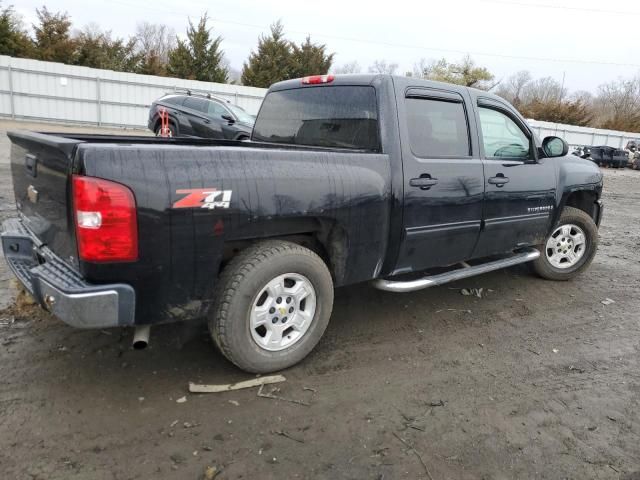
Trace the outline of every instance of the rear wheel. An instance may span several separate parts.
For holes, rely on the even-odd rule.
[[[598,231],[594,221],[588,214],[581,210],[573,207],[565,207],[557,224],[543,245],[537,247],[541,254],[532,264],[535,272],[542,277],[551,280],[569,280],[586,268],[594,258],[597,249],[598,239]]]
[[[333,286],[331,276],[323,260],[313,252],[294,243],[282,241],[267,241],[248,248],[232,260],[223,271],[209,321],[209,328],[213,339],[220,350],[229,360],[242,369],[254,373],[268,373],[292,366],[307,356],[319,341],[328,324],[333,304]]]
[[[175,137],[177,133],[176,129],[174,125],[170,123],[168,127],[168,131],[166,137]],[[154,132],[157,137],[159,137],[163,136],[161,130],[161,126],[162,125],[158,124]]]

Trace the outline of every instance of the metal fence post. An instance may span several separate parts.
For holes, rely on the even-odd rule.
[[[12,72],[12,68],[10,64],[8,67],[8,82],[9,86],[10,102],[10,108],[11,118],[15,120],[15,115],[14,94],[13,87]]]
[[[100,92],[101,88],[100,78],[96,76],[96,89],[97,111],[97,122],[98,126],[102,126],[101,116],[102,118],[101,111],[101,96]]]

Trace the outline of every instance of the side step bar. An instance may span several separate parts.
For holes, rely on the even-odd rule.
[[[500,269],[531,261],[537,259],[540,255],[540,251],[530,248],[508,257],[473,266],[469,266],[440,274],[431,276],[427,276],[420,279],[408,281],[398,281],[383,279],[377,279],[373,281],[373,286],[378,289],[386,291],[399,293],[410,292],[443,284]]]

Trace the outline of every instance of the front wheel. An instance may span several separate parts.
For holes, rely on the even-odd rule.
[[[579,209],[572,207],[565,207],[558,222],[544,244],[537,247],[541,254],[532,264],[535,272],[542,277],[551,280],[568,280],[587,268],[594,258],[598,243],[598,229],[590,215]]]
[[[317,344],[327,327],[333,306],[333,285],[331,275],[323,260],[311,250],[290,242],[282,241],[266,241],[247,248],[232,260],[223,271],[209,321],[209,327],[213,340],[225,357],[241,369],[254,373],[269,373],[292,366],[307,356]]]

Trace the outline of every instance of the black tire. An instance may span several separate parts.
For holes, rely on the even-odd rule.
[[[290,242],[273,240],[262,242],[247,248],[230,261],[221,274],[209,320],[209,329],[214,342],[226,358],[243,370],[253,373],[268,373],[284,369],[298,363],[308,355],[320,340],[328,324],[333,305],[333,284],[331,275],[323,260],[311,250]],[[315,313],[308,328],[295,343],[285,349],[277,351],[269,351],[260,346],[252,336],[250,324],[250,314],[256,300],[269,282],[277,277],[287,273],[303,275],[313,286],[316,297]]]
[[[176,137],[177,135],[177,131],[174,125],[175,124],[169,123],[170,138],[171,137]],[[157,137],[160,137],[161,126],[159,123],[156,127],[154,132]]]
[[[561,225],[572,224],[581,228],[584,233],[586,239],[585,243],[586,245],[584,254],[576,264],[567,268],[558,268],[551,264],[545,251],[547,239],[544,244],[536,247],[541,253],[540,257],[532,262],[533,270],[541,277],[549,280],[562,281],[569,280],[587,268],[592,261],[597,251],[598,239],[598,228],[590,215],[579,209],[572,207],[565,207],[561,215],[559,220],[552,230],[552,234]]]

